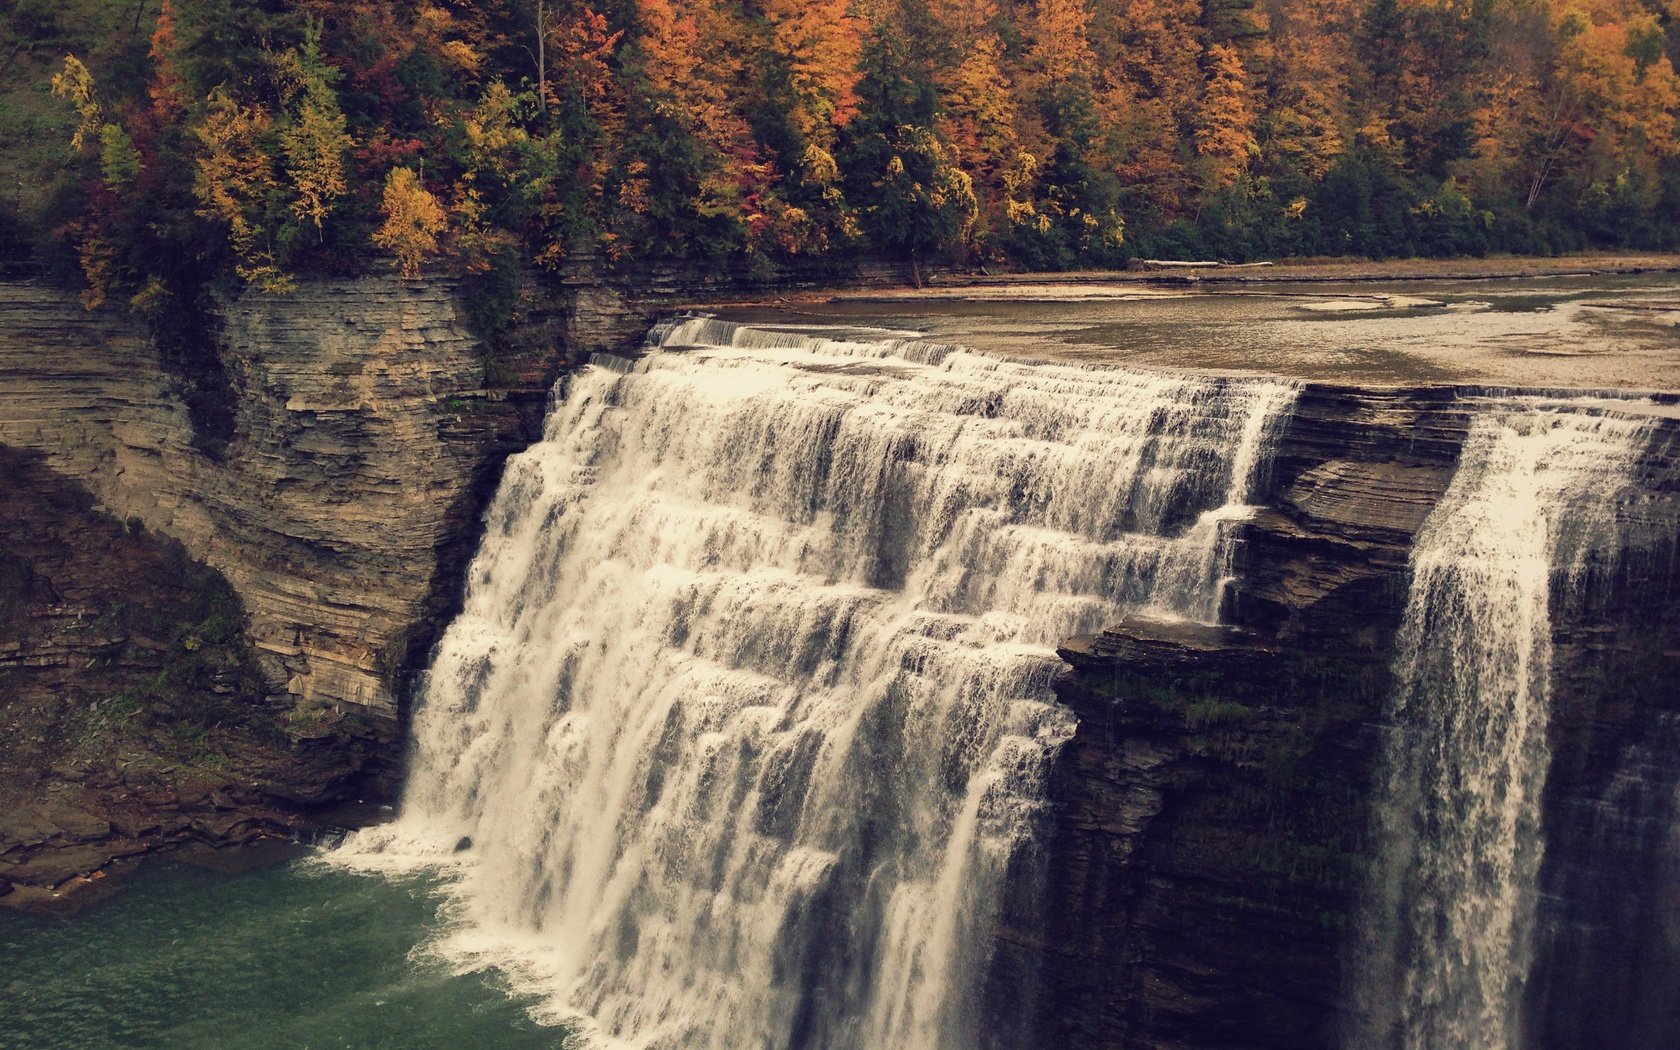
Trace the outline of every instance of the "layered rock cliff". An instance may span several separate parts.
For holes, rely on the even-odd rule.
[[[112,859],[185,838],[238,842],[284,820],[258,785],[337,777],[335,753],[289,754],[285,742],[285,712],[263,698],[263,682],[242,632],[241,603],[221,575],[193,560],[179,543],[96,510],[93,498],[81,485],[45,467],[38,452],[0,447],[0,473],[7,481],[6,499],[0,501],[0,773],[0,882],[48,888]]]
[[[1412,540],[1449,483],[1477,393],[1443,388],[1373,392],[1310,386],[1280,440],[1264,509],[1241,527],[1222,629],[1132,621],[1065,643],[1060,652],[1072,667],[1057,692],[1079,715],[1079,732],[1062,753],[1051,790],[1059,815],[1047,862],[1048,907],[1005,933],[1010,952],[1040,974],[1039,1028],[1048,1047],[1340,1047],[1354,1018],[1348,961],[1362,949],[1355,915],[1375,857],[1372,807]],[[1629,755],[1669,772],[1674,758],[1651,750],[1680,709],[1680,650],[1673,442],[1680,429],[1669,419],[1638,473],[1645,498],[1614,581],[1592,602],[1557,594],[1554,616],[1552,767],[1543,808],[1549,840],[1542,876],[1542,981],[1607,968],[1625,982],[1614,995],[1647,1003],[1625,981],[1646,962],[1676,959],[1680,942],[1660,919],[1662,906],[1631,904],[1626,889],[1648,891],[1673,882],[1672,823],[1659,833],[1651,812],[1608,853],[1582,828],[1615,792],[1627,793]],[[1624,1046],[1660,1025],[1581,1009],[1577,995],[1547,997],[1540,989],[1530,1010],[1534,1046],[1577,1046],[1581,1025]],[[1672,816],[1672,771],[1643,789]],[[1616,955],[1633,930],[1640,961]]]
[[[76,606],[77,622],[110,617],[129,591],[148,601],[157,580],[112,569],[103,534],[173,544],[184,574],[207,574],[236,599],[254,675],[235,687],[239,702],[281,726],[260,775],[247,769],[247,785],[269,805],[308,805],[387,793],[401,753],[401,695],[458,598],[459,577],[475,546],[478,516],[505,456],[536,433],[549,387],[565,361],[564,300],[529,303],[520,326],[493,356],[467,328],[458,289],[448,282],[312,282],[285,296],[246,295],[224,305],[209,343],[222,422],[188,409],[206,396],[203,371],[191,396],[146,328],[119,310],[86,312],[69,293],[29,282],[0,284],[0,442],[18,473],[10,499],[21,523],[52,499],[76,503],[76,518],[57,520],[42,510],[33,539],[14,526],[1,541],[12,564],[44,594],[121,580]],[[20,631],[11,665],[67,668],[65,684],[42,672],[28,686],[65,698],[123,694],[134,685],[121,663],[83,660],[85,640],[47,603],[31,614],[8,610]],[[6,710],[34,709],[15,692],[4,700]],[[62,543],[49,558],[39,540],[56,534]],[[55,781],[49,760],[31,767]]]

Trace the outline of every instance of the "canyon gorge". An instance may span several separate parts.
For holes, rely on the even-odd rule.
[[[223,844],[365,823],[370,807],[398,806],[396,821],[356,832],[332,862],[387,873],[442,869],[454,922],[439,951],[503,968],[544,1019],[653,1047],[1660,1047],[1676,1027],[1680,872],[1680,408],[1675,393],[1577,381],[1576,359],[1537,365],[1534,380],[1375,364],[1193,368],[1073,348],[1039,316],[895,300],[670,314],[692,291],[678,282],[529,291],[517,325],[492,347],[473,333],[461,289],[449,281],[308,281],[287,297],[246,294],[223,304],[208,369],[168,359],[132,321],[30,281],[0,284],[0,460],[11,483],[0,553],[0,711],[11,740],[0,775],[0,900],[43,899],[110,861],[191,840]],[[1461,316],[1391,298],[1377,316],[1444,326]],[[983,343],[917,320],[940,313],[992,334]],[[1645,346],[1601,367],[1640,376]]]

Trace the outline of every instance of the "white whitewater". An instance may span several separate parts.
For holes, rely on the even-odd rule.
[[[1365,1023],[1350,1042],[1354,1047],[1459,1048],[1466,1050],[1510,1050],[1521,1045],[1519,1010],[1530,967],[1542,838],[1540,809],[1549,756],[1546,742],[1554,596],[1579,596],[1602,580],[1618,553],[1617,503],[1628,495],[1632,469],[1649,438],[1648,422],[1505,403],[1475,417],[1451,485],[1415,540],[1403,627],[1397,642],[1396,683],[1378,812],[1381,855],[1363,926],[1371,939],[1357,981]]]
[[[1049,699],[1056,641],[1140,608],[1206,619],[1218,608],[1221,534],[1263,467],[1269,431],[1295,397],[1289,385],[1014,362],[876,333],[844,339],[694,319],[657,330],[658,349],[637,363],[607,359],[571,379],[538,445],[510,461],[470,575],[465,609],[443,637],[417,709],[411,782],[397,823],[354,837],[339,859],[387,871],[449,866],[455,926],[439,949],[462,965],[497,965],[546,1002],[544,1017],[582,1024],[592,1044],[655,1048],[967,1048],[984,1044],[974,1009],[1008,868],[1028,857],[1042,813],[1041,780],[1072,723]]]

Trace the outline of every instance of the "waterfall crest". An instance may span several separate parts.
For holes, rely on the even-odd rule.
[[[601,1043],[656,1048],[975,1047],[989,1044],[976,1003],[1006,876],[1029,857],[1042,817],[1041,778],[1072,723],[1050,699],[1054,643],[1138,609],[1205,620],[1217,614],[1224,524],[1240,515],[1295,390],[1290,384],[1013,362],[878,331],[825,335],[689,319],[659,327],[642,361],[603,360],[570,379],[538,444],[510,461],[469,576],[465,609],[443,637],[416,709],[412,773],[398,822],[357,835],[340,853],[345,862],[396,871],[446,866],[455,924],[438,949],[463,964],[496,964]]]
[[[1377,807],[1380,854],[1362,925],[1371,942],[1359,958],[1356,982],[1363,1022],[1351,1045],[1505,1049],[1521,1045],[1519,1013],[1530,965],[1542,840],[1539,815],[1549,756],[1546,740],[1551,665],[1553,597],[1587,594],[1606,577],[1621,542],[1617,511],[1651,431],[1648,421],[1506,403],[1475,416],[1452,483],[1416,538],[1403,625],[1396,646],[1395,683]]]

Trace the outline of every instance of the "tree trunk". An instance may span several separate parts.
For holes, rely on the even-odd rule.
[[[547,116],[546,63],[546,37],[547,33],[546,16],[546,8],[543,0],[537,0],[536,16],[539,108],[543,115]]]

